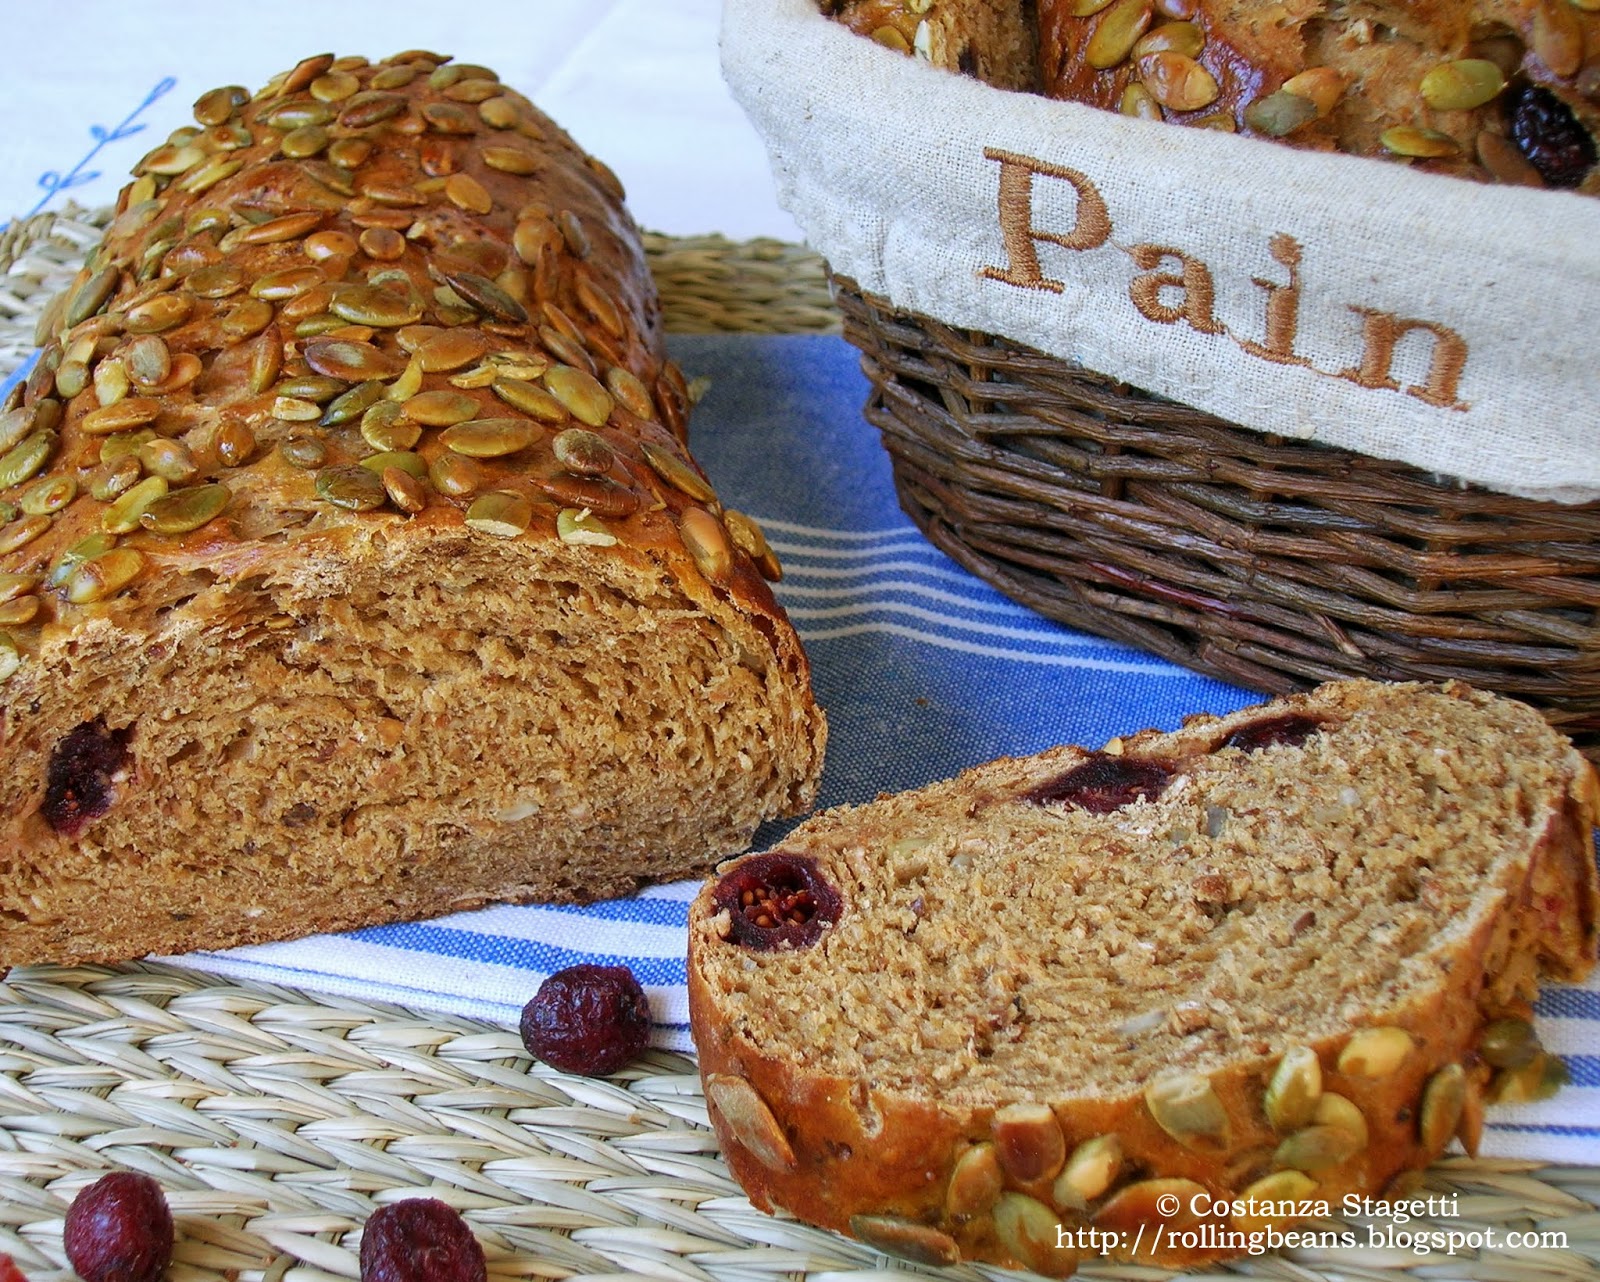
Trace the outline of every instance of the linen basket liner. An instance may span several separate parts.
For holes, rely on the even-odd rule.
[[[880,47],[821,15],[813,0],[725,0],[721,51],[726,79],[769,148],[781,202],[834,271],[903,309],[1008,338],[1258,431],[1336,446],[1524,497],[1574,503],[1600,498],[1600,456],[1591,409],[1600,399],[1594,332],[1600,313],[1600,201],[1570,193],[1487,186],[1367,158],[1309,152],[1205,129],[1179,128],[1024,93],[1005,92]]]

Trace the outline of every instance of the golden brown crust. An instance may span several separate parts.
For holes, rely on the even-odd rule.
[[[1140,1089],[1036,1099],[988,1090],[984,1103],[968,1103],[807,1071],[783,1045],[767,1044],[728,1017],[714,960],[728,945],[706,890],[690,914],[689,998],[702,1075],[720,1087],[708,1093],[711,1117],[734,1174],[755,1202],[925,1262],[984,1261],[1064,1276],[1077,1265],[1079,1250],[1055,1247],[1055,1228],[1119,1230],[1120,1246],[1098,1238],[1095,1250],[1164,1267],[1182,1267],[1240,1254],[1243,1238],[1228,1247],[1226,1234],[1295,1223],[1296,1215],[1187,1214],[1219,1202],[1312,1199],[1338,1207],[1345,1194],[1390,1196],[1457,1138],[1475,1150],[1486,1097],[1527,1098],[1547,1060],[1513,1071],[1486,1044],[1489,1025],[1526,1039],[1537,977],[1579,978],[1594,965],[1597,879],[1590,834],[1597,817],[1593,773],[1575,752],[1568,752],[1539,837],[1498,864],[1498,880],[1475,895],[1470,931],[1452,931],[1448,958],[1424,987],[1397,1005],[1352,1019],[1337,1033],[1312,1040],[1322,1098],[1342,1096],[1344,1114],[1268,1120],[1267,1089],[1293,1048],[1294,1032],[1239,1048],[1187,1086],[1208,1090],[1224,1117],[1226,1138],[1181,1142],[1159,1124]],[[993,762],[938,788],[969,797],[975,814],[1027,781],[1051,777],[1088,754],[1058,749],[1039,760]],[[1114,746],[1135,756],[1179,756],[1263,715],[1255,708],[1226,719],[1196,719],[1174,735],[1140,734]],[[1043,1178],[1026,1178],[992,1148],[1018,1139],[1046,1156]],[[1332,1159],[1287,1160],[1281,1146],[1293,1135],[1298,1145],[1342,1144]],[[1154,1231],[1204,1227],[1211,1238],[1151,1249]],[[1056,1182],[1064,1153],[1083,1157],[1079,1199]],[[1114,1136],[1117,1160],[1097,1168],[1082,1145],[1106,1142]],[[1187,1210],[1176,1217],[1154,1211],[1155,1196],[1175,1190]],[[1344,1127],[1352,1105],[1361,1143],[1325,1133],[1335,1122]],[[827,817],[790,834],[785,849],[807,850],[807,830]],[[1322,707],[1314,694],[1293,699],[1294,709]],[[1148,1230],[1136,1255],[1131,1248],[1141,1226]],[[869,858],[873,839],[856,839]]]
[[[12,854],[1,962],[111,957],[250,941],[440,912],[489,899],[591,898],[694,869],[739,846],[761,817],[805,806],[815,788],[824,733],[799,641],[766,583],[778,566],[755,521],[725,509],[686,448],[687,386],[663,350],[656,296],[617,178],[490,71],[415,51],[381,65],[324,55],[306,60],[256,95],[224,87],[196,101],[196,122],[142,159],[105,241],[41,325],[42,358],[0,420],[0,844]],[[191,892],[169,834],[135,812],[153,806],[202,847],[190,872],[240,861],[251,909]],[[322,894],[279,887],[269,856],[328,874]],[[629,766],[695,787],[657,806]],[[741,763],[724,767],[666,740],[704,735]],[[118,880],[128,897],[102,922],[92,908]],[[302,770],[283,740],[298,733],[320,758]],[[171,780],[210,776],[220,796]]]

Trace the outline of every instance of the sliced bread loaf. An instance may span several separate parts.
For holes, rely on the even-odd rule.
[[[690,919],[689,997],[710,1112],[732,1169],[754,1201],[927,1263],[981,1260],[1063,1276],[1086,1251],[1174,1266],[1239,1254],[1268,1226],[1283,1227],[1346,1195],[1391,1193],[1457,1139],[1474,1152],[1487,1099],[1540,1091],[1555,1074],[1526,1021],[1538,977],[1579,978],[1594,964],[1598,905],[1591,831],[1600,794],[1588,762],[1527,707],[1466,688],[1348,681],[1220,718],[1194,717],[1175,733],[1145,732],[1095,752],[1069,747],[980,766],[950,781],[812,818],[774,851],[725,864],[696,901]]]

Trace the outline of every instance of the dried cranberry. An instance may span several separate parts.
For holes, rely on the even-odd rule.
[[[26,1278],[9,1255],[0,1254],[0,1282],[27,1282]]]
[[[643,1052],[649,1043],[652,1015],[645,995],[635,976],[627,968],[583,964],[567,968],[548,977],[522,1011],[520,1026],[522,1041],[531,1054],[563,1072],[601,1077],[619,1070]]]
[[[172,1260],[174,1241],[173,1220],[161,1185],[147,1175],[131,1172],[113,1172],[86,1187],[75,1198],[67,1212],[64,1225],[64,1246],[70,1264],[85,1282],[157,1282]]]
[[[1153,800],[1163,792],[1171,778],[1172,770],[1168,764],[1159,760],[1132,758],[1097,753],[1078,766],[1028,792],[1023,798],[1036,804],[1062,804],[1096,814],[1110,813],[1138,800]]]
[[[1275,746],[1298,746],[1323,728],[1323,723],[1317,719],[1299,714],[1290,713],[1249,722],[1232,731],[1220,744],[1219,748],[1237,748],[1247,753]]]
[[[360,1282],[486,1282],[486,1261],[481,1247],[460,1215],[448,1205],[436,1199],[419,1198],[401,1201],[381,1207],[368,1218],[359,1246]]]
[[[1511,111],[1511,136],[1523,154],[1551,186],[1569,188],[1579,186],[1596,162],[1596,146],[1594,140],[1565,104],[1550,91],[1542,86],[1527,86],[1513,103]]]
[[[92,820],[107,812],[114,798],[113,779],[126,761],[129,730],[108,731],[103,720],[81,723],[58,742],[48,761],[45,796],[41,808],[42,815],[55,831],[67,837],[76,837]]]
[[[811,857],[791,852],[772,851],[743,860],[720,880],[712,896],[715,909],[729,913],[732,941],[759,951],[806,947],[816,942],[825,927],[838,922],[843,903]]]

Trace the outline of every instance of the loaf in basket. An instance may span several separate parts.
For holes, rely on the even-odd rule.
[[[1267,1231],[1339,1211],[1347,1195],[1391,1195],[1457,1139],[1475,1153],[1487,1101],[1531,1098],[1561,1078],[1526,1022],[1538,977],[1579,978],[1593,966],[1599,905],[1591,831],[1600,794],[1587,762],[1527,706],[1462,687],[1349,681],[1221,717],[1194,717],[1175,733],[1144,732],[1094,752],[1072,747],[983,765],[947,782],[811,818],[774,850],[725,864],[691,908],[689,1000],[710,1113],[733,1170],[754,1201],[928,1264],[977,1260],[1063,1275],[1094,1254],[1174,1267],[1261,1249]]]
[[[1269,11],[1237,0],[1039,0],[1037,6],[1008,0],[846,0],[828,7],[852,28],[885,44],[1005,88],[1033,88],[1049,96],[1148,118],[1282,140],[1302,147],[1384,157],[1431,170],[1505,183],[1600,191],[1595,136],[1600,127],[1600,12],[1571,0],[1435,0],[1422,4],[1293,0]]]
[[[43,322],[39,364],[0,416],[0,851],[0,965],[213,947],[430,915],[494,900],[589,900],[702,868],[745,845],[760,820],[805,808],[817,784],[826,731],[798,640],[762,576],[779,572],[756,522],[723,505],[685,447],[685,380],[663,352],[657,301],[616,177],[490,71],[417,51],[385,61],[312,56],[256,93],[221,87],[195,102],[195,121],[141,160],[104,243]]]

